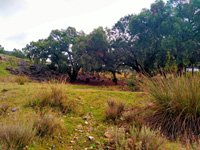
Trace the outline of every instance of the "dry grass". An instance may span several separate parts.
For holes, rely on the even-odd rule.
[[[124,109],[125,105],[123,101],[121,101],[118,103],[114,100],[110,100],[108,101],[107,102],[106,111],[106,115],[108,119],[110,119],[114,120],[119,117],[120,117]]]
[[[15,80],[15,82],[16,82],[20,85],[24,85],[27,81],[28,83],[28,78],[25,76],[17,76]]]
[[[0,127],[0,139],[1,147],[4,149],[21,149],[27,146],[33,142],[33,139],[35,135],[35,130],[33,129],[33,125],[30,121],[29,123],[23,122],[15,122],[17,123],[12,123],[4,124],[4,125]]]
[[[200,103],[200,77],[196,76],[187,78],[182,76],[183,77],[177,77],[171,76],[167,78],[157,78],[152,81],[151,79],[146,79],[143,86],[147,92],[151,95],[152,101],[151,105],[149,107],[150,112],[147,115],[146,119],[150,126],[156,128],[160,127],[162,133],[173,139],[179,139],[186,142],[188,138],[192,142],[198,141],[200,133],[200,107],[199,109]]]
[[[42,113],[41,113],[40,117],[36,120],[35,119],[34,126],[35,130],[36,128],[36,135],[42,138],[45,137],[50,137],[54,134],[55,134],[57,130],[58,130],[62,131],[61,126],[58,121],[57,121],[53,115],[46,115]]]
[[[157,150],[162,149],[164,144],[166,143],[166,139],[161,135],[160,134],[158,130],[157,131],[153,131],[148,128],[144,126],[139,130],[134,126],[133,125],[130,129],[129,133],[125,132],[124,131],[124,130],[116,128],[112,134],[111,133],[111,137],[115,144],[115,149],[118,150]]]
[[[45,85],[44,89],[41,89],[41,91],[38,95],[37,97],[32,100],[28,102],[28,106],[34,107],[32,108],[38,107],[41,109],[43,109],[45,107],[50,107],[54,109],[56,109],[60,111],[64,114],[66,114],[70,112],[75,112],[76,106],[77,105],[75,100],[69,100],[64,92],[63,84],[45,84],[44,87]]]

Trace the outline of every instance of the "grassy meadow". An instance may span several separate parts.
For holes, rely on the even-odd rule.
[[[49,149],[62,150],[82,150],[91,149],[104,150],[102,149],[121,150],[125,149],[130,150],[180,150],[199,149],[197,140],[192,141],[190,135],[188,136],[188,132],[181,132],[184,130],[194,133],[199,133],[191,131],[197,126],[188,126],[192,129],[182,128],[179,133],[178,129],[173,130],[167,125],[168,121],[173,124],[174,122],[165,116],[171,113],[170,117],[174,117],[176,121],[177,125],[188,124],[192,123],[192,119],[196,121],[198,118],[197,113],[193,112],[192,107],[198,108],[199,95],[195,94],[199,89],[199,78],[196,78],[190,85],[193,90],[189,93],[186,85],[189,80],[184,83],[184,78],[179,79],[169,78],[169,81],[160,78],[152,80],[146,79],[145,84],[141,87],[142,91],[124,91],[122,86],[96,86],[76,85],[65,83],[45,82],[41,83],[30,81],[27,77],[10,75],[4,68],[12,66],[11,64],[1,61],[0,94],[0,150],[12,150],[16,149],[39,150]],[[183,134],[186,134],[184,141],[179,137]],[[173,84],[179,85],[184,88],[177,88]],[[179,97],[184,91],[186,93],[181,97]],[[191,122],[188,122],[185,116],[187,116]],[[195,104],[192,103],[195,95]],[[192,102],[185,103],[188,99]],[[169,88],[166,84],[171,83]],[[162,124],[162,117],[165,125]],[[182,103],[181,99],[185,100]],[[181,118],[177,119],[181,115]],[[200,110],[196,109],[197,112]]]

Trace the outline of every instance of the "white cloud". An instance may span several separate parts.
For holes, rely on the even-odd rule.
[[[5,17],[0,15],[0,21],[1,25],[0,30],[0,44],[5,47],[6,50],[11,50],[14,48],[21,48],[25,47],[25,43],[27,44],[31,41],[35,41],[41,38],[46,38],[49,34],[51,30],[56,29],[67,28],[68,26],[72,26],[87,33],[91,32],[95,28],[99,26],[107,27],[112,27],[120,18],[126,15],[134,13],[140,13],[141,9],[146,7],[150,8],[150,4],[154,2],[154,0],[142,0],[138,1],[134,0],[7,0],[10,1],[17,1],[23,3],[17,5],[16,8],[15,13],[12,13],[9,17]],[[9,39],[9,37],[15,37],[22,33],[26,34],[26,38],[19,39],[15,41],[14,38]]]

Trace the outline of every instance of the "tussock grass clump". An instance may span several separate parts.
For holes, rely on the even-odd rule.
[[[110,119],[114,120],[119,117],[120,117],[120,116],[122,113],[125,107],[125,105],[123,101],[121,101],[118,103],[114,100],[110,100],[108,101],[107,102],[106,111],[106,115],[108,119]]]
[[[154,131],[149,128],[145,126],[144,125],[141,129],[137,129],[135,126],[131,126],[129,130],[129,134],[128,134],[122,130],[117,128],[114,131],[111,135],[112,140],[114,140],[115,145],[115,149],[120,150],[124,149],[139,150],[157,150],[161,149],[166,142],[166,139],[160,134],[159,130]]]
[[[28,102],[28,106],[34,107],[32,108],[39,107],[41,109],[43,109],[45,107],[50,107],[54,109],[58,109],[60,111],[64,114],[66,114],[70,112],[75,112],[76,106],[76,101],[74,100],[69,100],[65,94],[64,92],[64,88],[62,84],[45,84],[49,86],[44,88],[46,89],[41,89],[41,91],[35,99]]]
[[[55,132],[56,133],[57,130],[61,129],[61,127],[59,123],[55,118],[54,116],[50,115],[46,115],[42,114],[37,120],[36,119],[34,123],[34,127],[36,130],[36,135],[42,138],[44,137],[48,137],[52,136]]]
[[[25,122],[17,122],[15,123],[10,123],[0,126],[0,143],[2,148],[5,149],[21,149],[27,146],[33,142],[33,139],[35,135],[35,129],[34,131],[32,122],[27,123]]]
[[[15,83],[16,82],[20,85],[24,85],[27,81],[28,83],[28,78],[25,76],[17,76],[15,79]]]
[[[170,77],[164,78],[160,77],[153,80],[145,78],[143,86],[145,90],[149,93],[152,99],[152,103],[148,106],[150,111],[146,118],[150,125],[156,128],[160,127],[162,132],[166,135],[173,139],[179,139],[184,140],[188,139],[193,142],[198,141],[200,132],[200,76],[183,77],[179,77],[171,76]]]

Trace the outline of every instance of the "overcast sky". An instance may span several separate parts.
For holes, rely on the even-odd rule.
[[[78,31],[82,30],[88,34],[94,29],[100,26],[107,27],[111,28],[120,18],[126,15],[131,14],[137,14],[144,8],[150,8],[150,6],[155,0],[0,0],[0,44],[7,50],[12,50],[15,48],[20,49],[32,41],[36,41],[42,38],[46,38],[53,29],[65,29],[69,26],[75,27]]]

